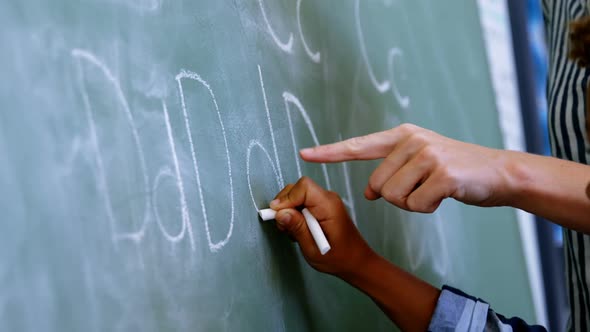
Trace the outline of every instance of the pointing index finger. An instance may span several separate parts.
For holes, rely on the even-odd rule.
[[[370,160],[384,158],[389,154],[399,139],[399,135],[396,130],[396,128],[390,130],[374,133],[368,135],[351,138],[340,142],[300,150],[301,157],[306,161],[311,162],[338,162],[354,160]]]

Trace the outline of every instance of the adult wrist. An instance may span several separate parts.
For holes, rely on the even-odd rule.
[[[504,199],[503,197],[501,205],[519,208],[522,204],[522,200],[527,197],[530,193],[534,180],[530,170],[531,165],[534,161],[529,159],[527,166],[526,154],[510,150],[505,162],[506,178]]]

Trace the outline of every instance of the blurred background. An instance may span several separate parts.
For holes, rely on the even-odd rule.
[[[540,1],[536,0],[508,1],[519,89],[524,131],[527,151],[539,154],[550,155],[550,149],[548,137],[546,89],[548,62],[543,17]],[[537,232],[543,275],[549,327],[548,331],[565,331],[568,315],[568,304],[565,290],[563,246],[561,227],[537,217]]]

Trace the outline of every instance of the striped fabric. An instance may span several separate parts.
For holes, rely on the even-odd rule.
[[[590,144],[584,128],[585,122],[586,99],[585,94],[590,72],[580,68],[567,59],[568,45],[568,23],[584,16],[590,14],[590,0],[542,0],[550,64],[547,90],[549,131],[552,154],[556,157],[586,164],[590,163]],[[544,327],[527,325],[521,318],[512,318],[508,319],[492,310],[487,303],[448,286],[444,286],[429,326],[430,331],[544,331]],[[567,330],[585,332],[590,330],[590,236],[571,230],[563,229],[567,289],[571,312]]]
[[[549,106],[548,121],[552,154],[556,157],[587,164],[590,160],[590,145],[584,129],[585,119],[585,93],[590,71],[581,69],[572,62],[567,59],[568,43],[567,36],[568,22],[589,14],[590,0],[543,0],[543,8],[546,25],[546,34],[550,60],[547,97]],[[568,331],[590,331],[590,236],[564,228],[563,232],[567,290],[571,313],[568,325]]]

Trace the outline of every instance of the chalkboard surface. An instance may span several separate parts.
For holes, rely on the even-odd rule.
[[[317,273],[306,265],[295,245],[270,224],[260,224],[256,214],[286,184],[305,174],[342,195],[359,229],[377,251],[399,265],[438,286],[446,282],[489,301],[497,311],[535,321],[515,212],[510,209],[479,209],[448,201],[432,215],[410,214],[381,202],[366,202],[361,194],[375,162],[311,165],[297,159],[296,149],[389,128],[404,122],[412,122],[462,140],[501,148],[501,140],[475,1],[439,1],[307,1],[171,1],[165,0],[49,1],[3,1],[0,5],[0,74],[0,329],[4,331],[220,331],[391,330],[394,326],[367,297],[335,278]]]

